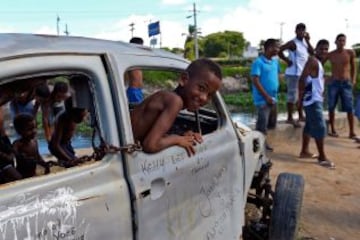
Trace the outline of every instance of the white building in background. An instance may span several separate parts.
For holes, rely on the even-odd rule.
[[[248,46],[243,53],[243,57],[246,58],[254,58],[258,57],[259,53],[257,47],[249,46]]]

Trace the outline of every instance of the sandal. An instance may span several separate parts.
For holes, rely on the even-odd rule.
[[[359,141],[360,143],[360,138],[356,135],[349,135],[349,138],[355,140],[355,141]]]
[[[300,153],[299,158],[317,158],[320,157],[316,154],[310,153]]]
[[[332,137],[336,137],[335,138],[339,137],[339,134],[336,132],[329,132],[328,135]]]
[[[335,169],[335,164],[329,160],[324,160],[320,161],[319,159],[318,163],[320,166],[325,167],[331,169]]]

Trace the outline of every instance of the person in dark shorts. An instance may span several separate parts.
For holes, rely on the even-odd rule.
[[[324,70],[323,66],[329,46],[329,42],[323,38],[316,44],[315,57],[310,57],[306,63],[299,82],[299,99],[301,99],[305,112],[305,125],[303,131],[303,135],[302,146],[300,154],[300,158],[312,158],[317,157],[319,165],[330,168],[335,168],[334,163],[329,160],[326,155],[324,149],[324,141],[326,134],[326,127],[323,112],[323,103],[324,81]],[[310,137],[314,138],[319,154],[318,156],[312,154],[309,150]]]
[[[341,100],[342,108],[341,110],[347,113],[348,122],[349,126],[349,138],[356,139],[356,134],[354,130],[354,119],[353,96],[353,87],[356,83],[356,77],[355,54],[354,50],[350,49],[345,49],[346,40],[346,36],[343,34],[338,34],[335,41],[336,45],[336,49],[330,52],[327,57],[331,64],[331,76],[330,80],[328,84],[328,99],[329,121],[330,127],[329,136],[335,137],[339,136],[335,129],[334,123],[335,121],[335,110],[339,97]]]

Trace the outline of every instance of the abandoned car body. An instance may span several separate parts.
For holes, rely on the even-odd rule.
[[[10,182],[0,185],[0,240],[17,239],[204,239],[238,239],[242,237],[251,239],[253,232],[267,239],[294,239],[289,236],[296,233],[297,223],[302,197],[303,179],[299,176],[284,173],[278,183],[281,193],[273,192],[268,180],[270,164],[264,149],[264,136],[240,123],[233,123],[219,92],[212,100],[211,106],[200,109],[198,113],[182,111],[176,119],[177,126],[191,126],[203,134],[203,143],[196,145],[196,155],[189,157],[184,149],[174,146],[157,153],[149,154],[142,151],[140,146],[134,141],[131,125],[129,104],[126,95],[126,72],[135,68],[152,71],[167,71],[176,74],[184,71],[189,62],[179,56],[160,50],[125,43],[74,37],[67,37],[21,34],[0,34],[0,82],[1,104],[6,105],[6,101],[21,92],[53,79],[60,79],[67,82],[71,88],[74,104],[89,111],[88,125],[93,133],[91,139],[92,144],[83,149],[89,160],[73,167],[65,168],[60,166],[52,167],[50,173]],[[248,201],[257,206],[262,215],[260,220],[245,221],[245,206]],[[292,191],[296,188],[297,201],[288,206],[282,200],[287,191],[284,182],[293,182]],[[297,216],[290,216],[291,221],[285,217],[287,208],[295,211]],[[291,226],[279,219],[279,211],[274,222],[271,217],[279,209],[281,215]],[[81,75],[85,81],[72,81],[72,75]],[[280,232],[292,232],[287,237],[277,237]],[[105,144],[117,147],[110,150],[101,148]],[[6,100],[4,95],[10,95]]]

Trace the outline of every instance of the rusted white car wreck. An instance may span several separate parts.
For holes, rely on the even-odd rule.
[[[186,111],[181,112],[176,119],[174,129],[190,127],[202,133],[204,142],[196,146],[196,155],[189,157],[183,148],[172,147],[154,154],[145,153],[134,141],[130,118],[131,107],[126,96],[126,77],[129,70],[138,69],[143,70],[144,81],[161,76],[175,80],[190,62],[177,55],[164,51],[126,43],[74,37],[21,34],[0,34],[0,102],[4,112],[4,128],[12,142],[16,137],[10,116],[6,114],[10,103],[19,95],[30,92],[38,86],[45,83],[51,86],[58,81],[67,82],[75,106],[87,109],[89,113],[82,125],[90,134],[77,134],[73,141],[77,155],[84,156],[82,161],[70,167],[57,164],[55,158],[44,148],[40,152],[44,160],[55,162],[45,175],[41,166],[37,166],[35,176],[11,181],[2,180],[0,187],[0,240],[46,239],[97,240],[137,239],[141,240],[204,239],[263,239],[290,240],[295,239],[299,221],[304,183],[302,176],[286,173],[279,175],[273,191],[270,183],[269,170],[272,164],[266,155],[263,135],[240,123],[234,123],[219,92],[210,103],[195,113]],[[42,134],[41,117],[38,117],[37,135],[39,143]],[[248,216],[244,211],[251,205],[253,213]],[[5,167],[0,170],[0,177],[6,173]],[[89,144],[77,144],[85,138]],[[170,84],[164,79],[164,87]],[[110,149],[102,146],[117,146]],[[145,89],[145,95],[152,92]],[[73,78],[74,74],[82,78]]]

